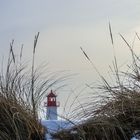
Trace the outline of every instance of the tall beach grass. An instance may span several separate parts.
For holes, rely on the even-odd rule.
[[[84,109],[84,113],[80,105],[75,109],[75,113],[73,114],[73,118],[78,118],[76,119],[82,120],[82,118],[86,118],[82,122],[69,129],[64,130],[57,133],[53,135],[55,139],[56,138],[63,140],[130,140],[134,132],[140,130],[140,59],[138,55],[134,52],[133,47],[128,43],[124,37],[120,33],[120,36],[124,42],[125,42],[131,53],[132,62],[128,66],[128,71],[119,71],[117,63],[117,59],[115,55],[114,46],[113,35],[111,30],[111,26],[109,23],[109,28],[112,46],[113,46],[114,56],[113,68],[114,68],[113,72],[113,76],[115,79],[115,83],[110,83],[101,75],[96,67],[90,58],[82,48],[81,49],[84,55],[96,71],[100,77],[103,84],[97,88],[99,89],[96,97],[100,98],[97,100],[94,98],[88,102],[87,102],[81,106],[85,108]],[[138,34],[135,35],[139,38]]]

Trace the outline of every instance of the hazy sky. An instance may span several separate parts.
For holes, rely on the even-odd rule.
[[[134,36],[136,30],[140,34],[140,0],[21,0],[0,0],[0,52],[1,56],[6,56],[7,52],[9,48],[9,42],[13,39],[15,39],[14,49],[18,51],[22,44],[24,44],[24,55],[27,60],[31,60],[31,52],[33,45],[34,36],[39,30],[40,34],[37,50],[36,57],[37,64],[45,61],[46,63],[48,62],[53,71],[62,70],[70,70],[70,73],[77,73],[78,75],[73,79],[74,85],[81,85],[87,83],[95,82],[98,78],[96,73],[85,58],[80,49],[81,45],[83,48],[94,62],[99,70],[104,76],[108,71],[108,66],[112,64],[113,57],[113,53],[109,34],[108,25],[109,21],[111,22],[115,45],[116,53],[118,60],[119,65],[123,64],[123,63],[128,61],[129,57],[129,52],[126,46],[121,39],[118,34],[119,33],[123,34],[130,43],[132,43]],[[136,41],[136,51],[140,50],[137,45],[138,41]]]

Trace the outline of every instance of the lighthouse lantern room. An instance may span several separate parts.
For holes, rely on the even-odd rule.
[[[59,105],[57,101],[56,102],[56,97],[57,97],[55,93],[51,90],[51,91],[47,96],[47,102],[44,103],[45,106],[47,110],[46,114],[46,118],[49,120],[57,120],[57,108]]]

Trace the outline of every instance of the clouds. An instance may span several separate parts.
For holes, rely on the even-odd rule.
[[[110,45],[110,41],[108,28],[108,22],[111,21],[114,38],[118,35],[118,31],[125,35],[130,32],[133,32],[132,29],[139,29],[138,23],[140,12],[140,2],[137,0],[130,1],[126,0],[73,0],[70,1],[68,0],[28,0],[21,1],[17,0],[10,1],[6,0],[4,1],[0,0],[0,20],[1,18],[0,27],[0,50],[4,50],[4,53],[6,53],[9,47],[9,42],[14,38],[18,45],[24,43],[25,49],[25,54],[29,55],[32,48],[33,38],[35,34],[39,31],[41,32],[39,40],[38,49],[38,60],[47,60],[51,63],[62,68],[67,68],[75,70],[75,69],[79,70],[86,69],[86,65],[82,65],[80,61],[81,57],[79,47],[82,46],[88,51],[89,49],[89,55],[95,59],[99,65],[103,65],[108,62],[111,55]],[[110,54],[109,56],[104,52],[109,52]],[[120,40],[114,40],[118,43]]]
[[[28,1],[26,0],[22,1],[15,0],[11,1],[1,1],[0,8],[1,25],[6,28],[10,28],[18,26],[21,27],[35,27],[42,26],[42,28],[48,27],[53,26],[58,26],[58,25],[62,26],[67,24],[76,25],[87,23],[91,23],[93,24],[99,21],[113,19],[133,19],[139,14],[140,4],[137,0],[130,1],[126,0],[104,0],[106,1],[98,0],[86,0],[88,1],[82,0],[70,0],[72,1],[64,0],[51,0],[53,1],[47,0],[42,0],[40,1],[36,0],[32,0]]]

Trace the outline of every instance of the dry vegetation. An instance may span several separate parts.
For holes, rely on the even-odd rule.
[[[100,90],[106,95],[101,97],[96,103],[93,98],[93,102],[85,104],[86,109],[81,114],[81,108],[77,109],[74,115],[75,118],[79,116],[79,119],[84,118],[88,118],[81,123],[76,125],[70,129],[64,130],[52,135],[53,137],[58,139],[65,140],[130,140],[132,135],[135,130],[140,130],[140,59],[134,52],[131,46],[127,42],[123,36],[120,37],[126,42],[132,55],[132,64],[128,66],[129,70],[126,72],[119,72],[116,59],[114,56],[114,71],[113,75],[115,75],[116,83],[110,84],[97,71],[101,78],[104,84],[100,86]],[[38,108],[41,100],[45,95],[49,87],[58,82],[65,79],[66,77],[57,78],[52,75],[48,76],[45,81],[40,80],[39,77],[40,74],[34,69],[35,50],[39,33],[35,37],[33,53],[33,57],[32,66],[30,71],[26,71],[25,67],[22,66],[21,63],[16,63],[16,59],[13,50],[13,41],[10,45],[10,50],[8,62],[5,74],[2,69],[0,77],[0,140],[40,140],[44,139],[45,129],[41,125],[38,120]],[[90,63],[94,66],[94,65],[88,56],[81,47],[82,51]],[[113,39],[110,24],[109,26],[110,31],[112,46],[113,44]]]
[[[87,103],[81,107],[85,106],[84,114],[83,112],[80,112],[84,110],[79,107],[75,113],[73,118],[88,118],[80,124],[75,125],[73,128],[65,130],[62,131],[53,135],[55,139],[56,138],[63,140],[130,140],[134,131],[139,130],[140,130],[140,58],[136,55],[131,46],[130,46],[122,35],[120,35],[123,40],[124,40],[130,51],[132,56],[132,64],[129,65],[128,68],[127,72],[119,72],[117,64],[116,57],[114,57],[114,68],[113,75],[115,78],[115,83],[111,83],[111,84],[105,80],[105,78],[98,73],[102,79],[103,85],[99,87],[100,91],[101,92],[97,93],[99,98],[101,99],[96,102],[93,97],[93,102]],[[92,65],[93,65],[93,63],[83,49],[81,47],[81,49],[85,56]],[[110,32],[112,45],[113,45],[113,39],[111,30],[111,26],[109,25]],[[139,38],[138,34],[135,35],[137,36],[139,40]],[[100,94],[103,95],[104,93],[104,96],[100,96]]]
[[[64,80],[65,80],[66,76],[61,76],[61,74],[59,73],[54,73],[52,72],[46,75],[44,75],[43,71],[45,70],[44,67],[41,67],[41,72],[39,68],[35,68],[34,64],[35,58],[35,53],[39,32],[35,37],[33,51],[32,56],[32,63],[31,67],[28,67],[22,64],[22,54],[23,46],[21,47],[21,51],[19,57],[16,57],[13,50],[14,41],[13,40],[10,44],[10,48],[9,55],[6,67],[5,64],[4,66],[5,62],[4,60],[2,67],[1,65],[0,82],[0,140],[42,140],[45,138],[45,134],[47,130],[45,130],[44,126],[43,128],[39,121],[38,112],[41,101],[46,95],[47,94],[47,90],[53,85]]]
[[[36,46],[39,33],[35,36],[33,55],[33,60],[32,69],[29,76],[29,73],[23,65],[21,64],[22,52],[23,47],[21,48],[20,57],[20,62],[18,62],[19,60],[15,56],[13,49],[13,45],[14,41],[13,40],[10,44],[10,48],[8,61],[6,67],[3,65],[1,69],[0,78],[0,139],[3,140],[39,140],[44,139],[45,133],[45,129],[43,128],[38,120],[37,109],[38,111],[38,105],[40,101],[42,94],[41,96],[41,91],[37,93],[35,90],[36,89],[34,84],[35,82],[35,78],[36,78],[34,70],[34,62],[35,48]]]

